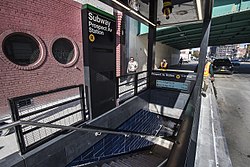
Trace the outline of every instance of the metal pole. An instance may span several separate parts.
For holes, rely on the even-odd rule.
[[[85,99],[84,94],[84,86],[82,85],[79,86],[79,89],[80,99],[81,97],[80,102],[82,110],[81,113],[84,120],[86,120],[86,114],[85,110],[84,97]]]
[[[138,73],[135,73],[134,76],[134,95],[137,95],[138,93]]]
[[[154,69],[155,59],[155,52],[156,34],[156,27],[149,24],[148,42],[148,52],[147,65],[148,77],[149,75],[148,87],[149,89],[150,83],[150,77],[153,67]],[[157,20],[157,6],[158,0],[150,0],[149,9],[149,19],[152,23],[156,24]]]
[[[211,26],[212,11],[213,5],[213,0],[207,0],[203,3],[205,3],[204,8],[205,10],[204,15],[203,26],[202,39],[200,47],[199,64],[197,72],[197,80],[194,89],[194,101],[196,105],[195,106],[194,119],[193,123],[191,136],[190,141],[189,150],[186,162],[187,166],[194,166],[195,160],[196,149],[198,132],[199,119],[200,115],[201,101],[201,89],[203,81],[203,77],[207,52],[207,49],[209,41],[209,37]]]
[[[19,147],[20,150],[22,154],[26,151],[26,145],[24,139],[23,132],[22,134],[22,129],[21,125],[17,124],[16,126],[13,126],[15,129],[17,139]],[[9,99],[9,103],[11,107],[12,115],[12,116],[14,123],[11,124],[14,125],[15,125],[15,122],[19,122],[20,120],[19,113],[16,103],[13,99]],[[5,129],[8,126],[4,126]]]

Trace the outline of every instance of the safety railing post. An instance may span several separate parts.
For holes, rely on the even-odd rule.
[[[23,134],[22,133],[22,129],[21,125],[17,125],[16,127],[15,125],[15,130],[16,134],[19,147],[20,151],[22,154],[26,152],[26,147]],[[9,103],[11,108],[12,114],[12,118],[14,122],[18,121],[20,120],[17,106],[14,100],[13,99],[9,99]]]
[[[138,91],[138,73],[135,73],[134,76],[134,95],[137,95]]]
[[[83,85],[80,85],[79,88],[80,99],[81,97],[80,102],[80,103],[82,111],[81,111],[83,119],[86,120],[85,103],[84,105],[84,89]]]
[[[116,77],[116,99],[120,98],[119,97],[119,81],[120,77]]]

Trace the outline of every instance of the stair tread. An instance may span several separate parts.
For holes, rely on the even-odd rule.
[[[113,161],[109,164],[113,167],[131,167],[129,166],[124,164],[117,161]]]
[[[149,159],[152,160],[150,159],[159,160],[165,159],[154,155],[139,155],[141,156],[135,156],[138,158]]]
[[[149,159],[162,160],[165,158],[161,157],[156,156],[158,155],[153,154],[151,155],[141,155],[142,158]]]
[[[152,156],[138,156],[133,158],[135,158],[139,161],[147,163],[151,165],[161,164],[160,163],[164,160],[162,158],[156,157],[155,158],[152,154]]]
[[[121,160],[125,162],[125,163],[129,163],[132,167],[136,167],[141,166],[146,167],[146,165],[144,161],[141,161],[136,159],[128,158],[130,159]]]
[[[102,165],[99,166],[104,167],[155,167],[162,163],[166,158],[165,156],[151,151],[149,150],[145,150],[147,151],[142,151],[135,153],[119,156],[109,160],[111,161],[104,161]]]
[[[162,161],[162,159],[156,159],[152,158],[140,157],[140,160],[146,162],[150,164],[155,164]]]
[[[104,164],[103,163],[101,167],[111,167],[111,166],[105,163]]]
[[[130,164],[123,161],[119,159],[115,161],[120,162],[118,163],[123,164],[128,167],[132,167]]]
[[[119,167],[121,166],[117,163],[113,161],[112,161],[108,164],[112,167]]]

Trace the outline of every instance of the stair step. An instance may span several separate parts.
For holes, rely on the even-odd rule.
[[[111,167],[111,166],[105,163],[104,164],[103,163],[101,167]]]
[[[123,159],[122,161],[129,164],[133,167],[146,167],[145,163],[143,162],[141,162],[135,159],[130,158],[128,159]]]
[[[149,156],[141,155],[143,156],[135,157],[136,158],[142,162],[144,162],[150,165],[150,166],[154,166],[159,164],[164,160],[162,158],[156,157],[152,155],[153,156]]]
[[[160,161],[159,160],[155,160],[149,159],[147,161],[144,159],[140,159],[139,158],[140,162],[144,162],[142,163],[147,165],[146,166],[150,167],[154,167],[158,165],[159,163],[160,165]]]
[[[148,150],[144,150],[146,151],[142,151],[135,153],[129,154],[112,158],[112,159],[101,162],[98,163],[101,164],[97,166],[101,167],[155,167],[159,165],[166,159],[168,154],[161,154],[161,152],[156,152]]]
[[[155,154],[148,155],[142,154],[144,155],[136,156],[137,158],[150,159],[154,159],[159,160],[163,158],[160,158],[154,155]]]
[[[116,161],[114,162],[113,160],[110,164],[111,167],[128,167],[128,166],[123,164]]]
[[[124,165],[124,167],[133,167],[131,165],[126,163],[119,159],[115,161],[122,165]]]

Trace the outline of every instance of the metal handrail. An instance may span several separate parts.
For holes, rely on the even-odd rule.
[[[69,126],[59,125],[44,123],[29,121],[17,121],[12,123],[11,123],[0,127],[0,131],[2,130],[11,128],[22,125],[27,125],[39,127],[55,128],[63,130],[87,132],[92,132],[96,134],[97,135],[105,134],[109,134],[122,135],[126,137],[136,136],[139,137],[144,138],[154,143],[164,142],[164,143],[172,146],[173,143],[174,142],[166,139],[163,139],[163,137],[151,135],[145,133],[128,131],[120,130],[116,130],[108,128],[99,127],[90,125],[82,125],[82,127],[77,127]]]
[[[26,114],[20,115],[19,118],[22,118],[30,116],[43,112],[57,107],[70,103],[77,101],[82,99],[82,97],[78,97],[80,98],[77,98],[67,101],[55,104],[55,105],[50,106],[43,108],[39,110],[34,111]]]
[[[16,101],[22,99],[33,98],[38,96],[45,95],[58,92],[71,89],[80,87],[81,86],[83,85],[72,85],[74,86],[69,86],[65,87],[52,90],[48,91],[44,91],[40,92],[27,95],[17,97],[13,98],[12,99]]]
[[[72,115],[77,113],[81,111],[83,111],[83,109],[79,109],[81,110],[77,110],[71,113],[65,115],[61,117],[55,119],[51,121],[47,122],[47,124],[51,124],[65,118]],[[26,134],[36,130],[40,128],[41,127],[35,127],[33,128],[23,132],[23,134]]]
[[[119,78],[128,76],[132,75],[139,74],[147,72],[148,71],[142,71],[138,72],[130,74],[125,74],[117,77]]]

